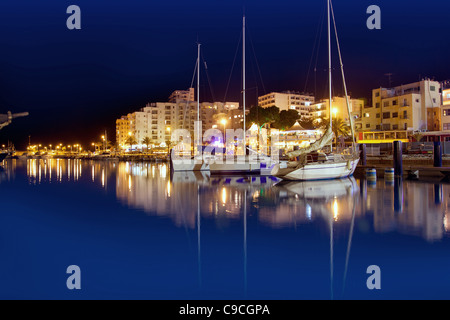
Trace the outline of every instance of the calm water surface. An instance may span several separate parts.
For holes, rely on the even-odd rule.
[[[167,164],[54,160],[6,161],[0,169],[0,298],[5,299],[345,299],[450,299],[450,291],[449,184],[407,180],[392,182],[379,179],[376,184],[354,178],[334,181],[281,183],[272,177],[217,177],[199,173],[176,174],[171,176]],[[375,264],[381,268],[381,290],[368,290],[366,268]],[[68,290],[66,268],[77,264],[81,269],[81,290]]]

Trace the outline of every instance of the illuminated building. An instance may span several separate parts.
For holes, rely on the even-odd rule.
[[[121,149],[125,149],[129,148],[127,140],[130,135],[135,138],[137,144],[133,145],[133,149],[144,149],[148,146],[143,145],[143,141],[147,136],[151,141],[150,147],[166,147],[167,142],[171,140],[171,135],[174,130],[181,129],[188,130],[191,134],[193,140],[193,134],[195,127],[195,121],[197,121],[197,102],[184,99],[193,97],[192,90],[186,91],[177,90],[172,93],[169,99],[173,102],[157,102],[149,103],[143,108],[138,111],[131,113],[116,120],[116,139]],[[239,102],[202,102],[200,105],[200,119],[202,122],[202,133],[216,125],[218,120],[214,116],[220,113],[229,118],[234,117],[239,111]]]
[[[260,107],[266,108],[274,106],[278,107],[280,111],[285,110],[297,110],[302,117],[311,117],[311,106],[315,100],[314,96],[307,94],[302,94],[298,92],[290,91],[285,91],[283,92],[272,92],[258,97],[258,103]]]
[[[349,123],[349,115],[347,107],[347,99],[344,97],[339,97],[335,96],[337,97],[333,97],[332,104],[332,118],[340,118]],[[364,104],[364,99],[353,99],[350,97],[348,97],[349,102],[349,106],[350,112],[353,117],[355,121],[355,128],[358,129],[360,125],[361,114]],[[321,118],[329,118],[329,99],[325,99],[312,105],[311,116],[316,119]]]
[[[379,88],[372,90],[372,105],[367,105],[363,107],[362,116],[362,131],[396,131],[400,130],[405,131],[436,131],[440,130],[439,117],[439,109],[441,101],[440,90],[440,83],[436,81],[426,79],[419,82],[399,86],[392,88]]]

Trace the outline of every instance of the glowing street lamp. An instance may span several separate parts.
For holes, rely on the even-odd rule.
[[[338,110],[336,109],[338,108],[333,108],[332,110],[335,118],[336,118]]]

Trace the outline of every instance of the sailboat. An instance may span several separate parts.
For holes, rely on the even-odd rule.
[[[177,159],[175,156],[175,149],[172,149],[170,153],[170,167],[172,172],[197,171],[209,171],[209,162],[204,160],[201,153],[189,159]],[[200,83],[200,48],[201,44],[197,42],[198,53],[196,66],[197,72],[197,124],[200,120]],[[200,131],[200,132],[197,132],[197,137],[201,137],[201,129],[199,126],[195,129]],[[202,147],[198,145],[202,143],[195,141],[193,145],[197,145],[197,148]]]
[[[351,116],[347,91],[342,61],[333,10],[331,4],[331,0],[327,0],[328,26],[328,50],[329,106],[329,114],[330,122],[323,136],[308,147],[293,151],[288,153],[289,158],[296,158],[296,160],[287,162],[283,168],[280,164],[276,164],[272,169],[271,174],[276,177],[286,180],[317,180],[345,178],[353,174],[359,161],[359,155],[356,148],[353,120]],[[332,95],[331,32],[331,14],[333,15],[333,19],[336,39],[340,62],[342,77],[350,122],[351,131],[353,142],[353,147],[348,153],[333,153],[332,148],[332,143],[334,136],[332,129]],[[331,144],[331,152],[327,154],[321,150]]]
[[[171,163],[171,169],[173,172],[184,171],[208,171],[214,175],[227,175],[254,174],[266,176],[270,175],[273,168],[280,162],[273,159],[269,156],[255,150],[248,148],[246,141],[246,78],[246,45],[245,41],[246,29],[246,20],[244,14],[242,22],[243,43],[242,48],[242,69],[243,85],[242,89],[243,101],[243,128],[244,132],[243,139],[244,155],[235,155],[234,161],[228,161],[224,159],[220,155],[199,154],[189,159],[175,159],[175,150],[172,149],[170,161]],[[200,57],[200,44],[198,44],[197,73],[197,121],[200,121],[199,117],[200,113],[199,101]],[[202,150],[201,141],[195,141],[193,145],[197,144],[197,150]],[[198,137],[201,137],[201,132],[198,132]],[[224,142],[226,133],[224,131]],[[226,148],[223,149],[226,153]]]
[[[247,174],[270,175],[271,170],[275,164],[275,163],[271,157],[251,149],[247,147],[246,140],[246,51],[246,44],[245,40],[246,30],[246,20],[244,14],[242,22],[242,36],[243,34],[242,43],[242,75],[243,115],[243,128],[244,132],[243,139],[244,155],[240,157],[236,155],[235,161],[229,162],[225,161],[214,161],[209,164],[209,169],[212,174],[232,175],[239,174]]]

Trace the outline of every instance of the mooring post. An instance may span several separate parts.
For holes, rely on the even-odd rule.
[[[360,151],[360,165],[365,166],[367,165],[367,159],[366,144],[361,144],[359,145]]]
[[[393,161],[394,173],[396,177],[402,177],[403,175],[402,156],[402,142],[400,141],[394,141],[393,144]]]
[[[402,180],[400,177],[396,177],[394,180],[394,211],[397,213],[401,213],[403,210],[403,191]]]
[[[440,141],[434,141],[434,167],[442,167],[442,152],[441,145]]]

